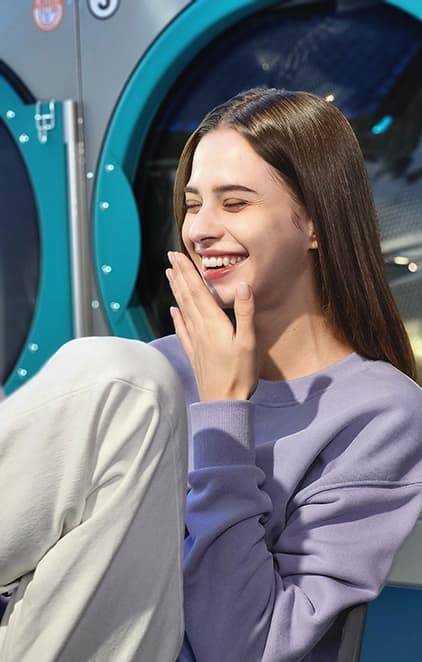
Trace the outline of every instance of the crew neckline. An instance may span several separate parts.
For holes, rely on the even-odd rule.
[[[303,402],[328,389],[333,383],[350,376],[360,369],[369,360],[353,351],[352,353],[319,371],[302,377],[284,381],[276,381],[260,379],[254,393],[250,396],[250,401],[259,404],[271,403],[284,404]]]

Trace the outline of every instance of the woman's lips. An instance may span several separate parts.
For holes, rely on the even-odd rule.
[[[225,266],[213,268],[209,268],[203,267],[203,274],[204,280],[211,283],[219,280],[234,272],[244,263],[247,258],[245,256],[241,261]]]

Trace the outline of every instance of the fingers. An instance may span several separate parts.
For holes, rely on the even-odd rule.
[[[169,253],[169,260],[172,267],[166,270],[166,274],[175,300],[178,307],[177,312],[171,311],[176,333],[179,336],[181,322],[179,318],[183,320],[184,331],[188,333],[191,328],[196,326],[199,322],[198,315],[198,310],[191,293],[183,270],[179,265],[179,260],[173,253]],[[176,328],[176,322],[178,322],[178,328]],[[182,335],[179,339],[182,341]]]
[[[190,319],[194,325],[201,319],[208,318],[214,319],[215,315],[219,315],[221,312],[196,269],[189,259],[184,255],[179,253],[169,252],[169,258],[172,268],[166,271],[172,291],[181,312],[186,322]]]
[[[196,301],[199,297],[200,289],[205,290],[205,294],[209,295],[202,280],[196,272],[194,267],[186,257],[173,253],[169,253],[169,260],[172,266],[165,272],[178,307],[170,307],[170,313],[173,321],[175,333],[178,337],[187,356],[192,363],[194,359],[194,349],[195,329],[198,333],[202,321],[205,316],[199,312]],[[199,292],[196,296],[190,291],[192,287],[196,288]],[[194,284],[192,285],[188,282],[189,279]]]
[[[251,287],[246,283],[240,283],[236,290],[234,308],[236,323],[236,341],[239,346],[248,351],[255,350],[255,338],[254,315],[255,310],[253,293]]]
[[[236,332],[228,316],[218,305],[192,264],[187,257],[180,254],[169,254],[171,267],[165,271],[178,306],[170,308],[176,334],[191,364],[202,400],[229,399],[247,399],[256,386],[257,378],[257,357],[254,324],[254,299],[251,287],[245,283],[239,284],[235,294],[234,310],[236,319]]]
[[[192,361],[193,357],[193,347],[182,316],[178,308],[171,306],[170,309],[170,313],[173,321],[175,332],[180,341],[185,352],[189,360]]]
[[[199,291],[204,290],[204,284],[196,269],[192,263],[187,257],[180,253],[173,252],[169,252],[168,255],[174,277],[172,285],[179,295],[181,297],[193,296],[195,299]]]

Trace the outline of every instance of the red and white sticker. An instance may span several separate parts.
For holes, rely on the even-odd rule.
[[[34,0],[32,12],[35,25],[42,31],[53,31],[59,26],[63,19],[64,11],[64,0]]]

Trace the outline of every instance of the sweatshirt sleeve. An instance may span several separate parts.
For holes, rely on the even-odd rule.
[[[266,540],[265,523],[274,506],[265,490],[265,473],[256,465],[253,432],[254,405],[250,401],[232,402],[204,402],[191,405],[194,464],[189,480],[191,486],[187,506],[187,526],[189,534],[185,542],[185,626],[191,654],[182,660],[195,658],[198,662],[298,662],[311,650],[331,625],[338,613],[350,605],[368,601],[376,597],[387,577],[395,553],[413,527],[422,508],[422,485],[413,481],[353,480],[326,485],[321,489],[308,488],[303,499],[294,503],[284,526],[275,542]]]

